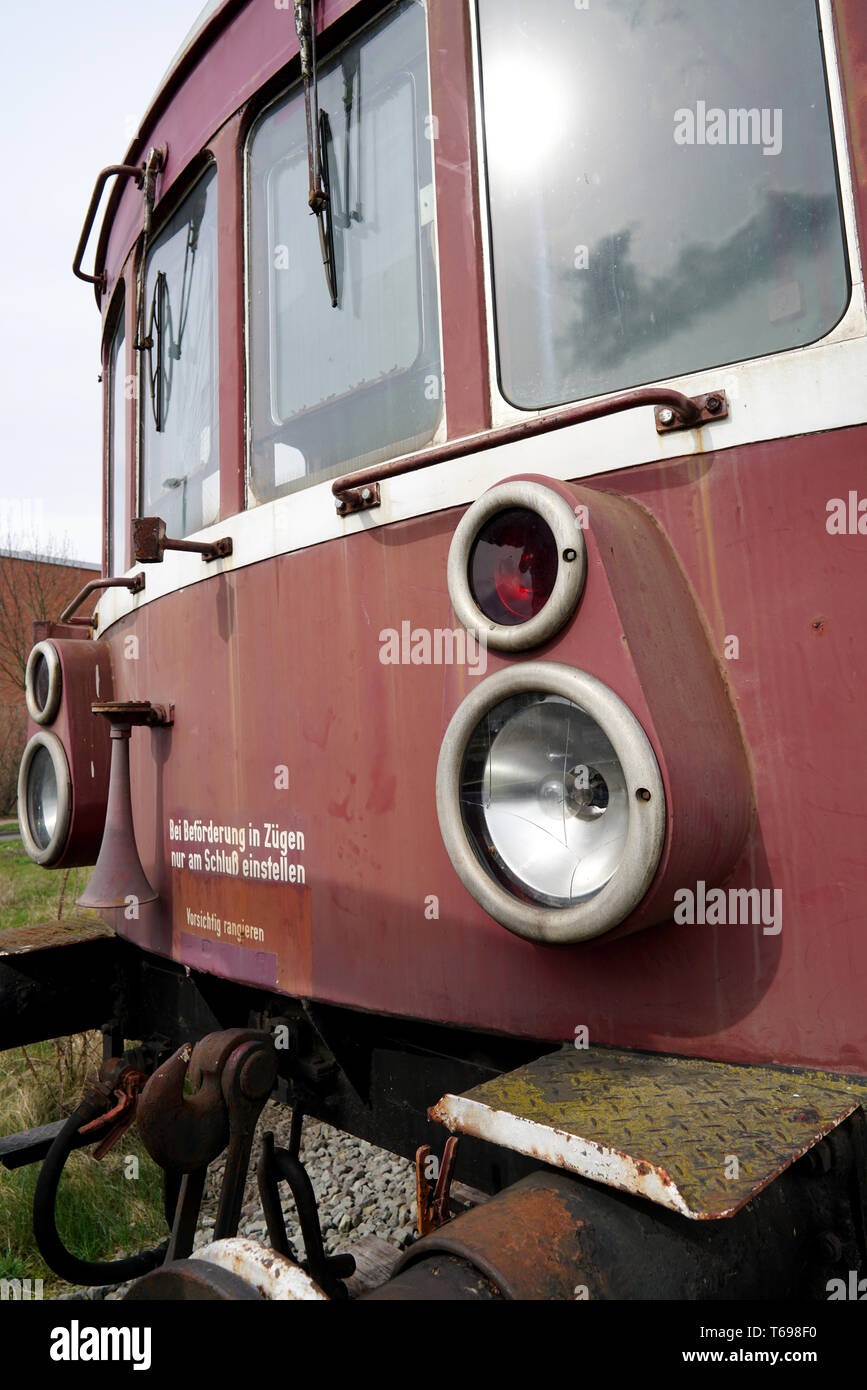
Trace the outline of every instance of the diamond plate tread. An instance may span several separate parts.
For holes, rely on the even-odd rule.
[[[58,919],[45,923],[0,930],[0,957],[29,953],[61,946],[72,945],[104,937],[115,937],[113,929],[95,913],[82,917]]]
[[[813,1071],[733,1064],[607,1048],[564,1048],[458,1096],[446,1095],[428,1113],[453,1131],[472,1135],[651,1200],[696,1220],[730,1216],[861,1105],[867,1110],[867,1079]]]

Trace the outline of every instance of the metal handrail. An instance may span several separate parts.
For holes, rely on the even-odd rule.
[[[452,460],[471,452],[480,452],[508,443],[645,405],[656,405],[656,429],[660,433],[699,426],[728,416],[727,394],[720,390],[692,398],[669,387],[647,387],[623,392],[595,402],[577,404],[554,414],[533,417],[495,430],[459,438],[412,455],[404,455],[397,459],[382,462],[340,477],[331,484],[338,511],[343,514],[378,504],[378,484],[383,480]]]
[[[85,282],[95,284],[103,294],[107,283],[105,274],[89,274],[81,270],[81,265],[105,184],[110,177],[115,176],[132,177],[141,189],[145,175],[145,166],[126,165],[121,164],[108,166],[99,173],[85,218],[72,267],[74,275]]]
[[[141,572],[130,577],[110,578],[103,578],[92,580],[82,588],[61,613],[58,622],[71,624],[93,626],[93,618],[77,618],[71,617],[90,594],[98,590],[114,587],[126,587],[133,593],[140,592],[145,586],[145,575]]]

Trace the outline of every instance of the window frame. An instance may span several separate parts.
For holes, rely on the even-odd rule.
[[[217,475],[219,492],[222,498],[223,458],[221,445],[222,421],[221,383],[222,363],[221,298],[222,294],[219,222],[222,183],[220,166],[209,144],[190,163],[179,180],[157,204],[153,223],[146,244],[139,239],[135,253],[132,277],[134,288],[134,339],[138,339],[138,323],[135,317],[138,309],[138,281],[141,276],[143,302],[142,313],[146,320],[149,312],[147,289],[148,259],[156,243],[172,219],[201,180],[213,171],[217,213],[217,253],[214,264],[214,340],[212,346],[214,369],[214,418],[217,428]],[[135,459],[134,503],[136,516],[143,515],[144,500],[145,426],[150,408],[150,390],[146,375],[147,351],[136,348],[137,360],[134,373],[136,382]],[[196,535],[209,526],[203,526],[187,532],[184,538]],[[220,502],[217,520],[209,525],[217,525],[223,510]]]
[[[551,405],[522,407],[514,405],[502,391],[493,264],[493,249],[490,192],[488,183],[481,59],[481,18],[478,0],[463,0],[469,10],[474,98],[474,132],[477,154],[477,172],[488,350],[488,378],[491,406],[491,428],[505,427],[536,416],[555,414],[576,403],[587,404],[635,388],[666,384],[693,394],[724,386],[726,379],[737,389],[735,375],[746,367],[767,364],[770,370],[796,354],[839,342],[867,337],[864,322],[867,312],[855,202],[855,187],[849,147],[833,6],[834,0],[814,0],[835,168],[835,180],[843,230],[842,244],[847,271],[848,299],[842,312],[829,331],[817,340],[753,357],[739,357],[712,367],[697,366],[675,376],[659,377],[635,383],[627,381],[612,390]],[[716,386],[701,384],[711,376]],[[644,462],[657,455],[651,450]]]
[[[267,417],[272,424],[267,437],[274,442],[282,426],[273,424],[269,402],[256,401],[253,365],[253,306],[252,227],[252,146],[255,136],[270,112],[294,97],[304,99],[299,55],[295,56],[276,81],[265,85],[248,107],[239,137],[243,210],[244,390],[244,510],[251,510],[285,501],[331,483],[339,473],[427,449],[447,438],[447,408],[445,389],[447,347],[443,334],[442,275],[439,250],[436,151],[431,149],[432,218],[431,229],[433,251],[429,292],[433,302],[428,315],[423,278],[418,284],[421,351],[413,364],[365,384],[360,390],[375,393],[385,382],[423,370],[417,364],[435,333],[439,349],[438,380],[440,410],[434,433],[415,436],[398,444],[393,443],[357,460],[333,465],[315,474],[305,474],[304,480],[273,497],[257,497],[254,491],[252,471],[257,406],[260,418]],[[371,13],[350,12],[350,26],[333,25],[324,35],[334,43],[320,47],[316,58],[320,69],[336,60],[341,52],[385,20],[406,0],[390,0]],[[292,415],[284,426],[298,419],[315,419],[317,414],[358,398],[358,387]],[[261,330],[261,340],[268,353],[267,370],[261,374],[265,390],[273,397],[274,369],[273,352],[274,325],[270,323]],[[430,5],[424,0],[426,77],[429,99],[432,103]],[[265,289],[270,313],[272,293],[269,276]],[[419,248],[425,228],[418,223]],[[323,272],[322,295],[326,294]]]
[[[127,556],[131,546],[129,533],[120,559],[114,552],[115,531],[116,469],[115,445],[116,441],[115,392],[117,361],[113,360],[115,341],[119,328],[123,324],[123,379],[125,383],[129,375],[129,338],[127,316],[128,301],[125,272],[121,272],[105,320],[102,355],[104,392],[103,503],[103,571],[108,576],[122,574],[128,569]],[[124,495],[127,509],[129,508],[131,462],[128,458],[129,420],[128,399],[124,393],[123,438]]]

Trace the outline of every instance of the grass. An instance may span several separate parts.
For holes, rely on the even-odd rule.
[[[57,1199],[57,1225],[65,1246],[83,1259],[112,1259],[119,1247],[128,1253],[157,1244],[167,1235],[162,1209],[162,1173],[145,1152],[134,1128],[128,1130],[100,1163],[85,1149],[70,1155]],[[56,1042],[41,1043],[3,1054],[0,1081],[0,1133],[6,1134],[48,1123],[72,1112],[101,1060],[101,1034],[90,1033]],[[32,1205],[39,1167],[38,1163],[10,1172],[0,1166],[0,1278],[43,1279],[45,1297],[67,1287],[43,1262],[35,1247],[32,1230]]]
[[[133,1126],[101,1162],[96,1162],[87,1148],[70,1155],[57,1200],[57,1225],[65,1245],[82,1259],[113,1259],[119,1248],[128,1253],[156,1244],[166,1236],[162,1207],[162,1173],[143,1149]],[[0,1136],[62,1119],[76,1107],[101,1060],[102,1034],[92,1033],[0,1053]],[[75,899],[90,878],[90,868],[56,871],[44,870],[30,861],[17,838],[0,841],[0,930],[63,918],[99,916],[75,905]],[[43,1279],[45,1297],[67,1287],[41,1262],[32,1233],[32,1201],[40,1166],[36,1164],[10,1172],[0,1165],[0,1278]]]
[[[20,837],[12,839],[0,840],[0,930],[54,920],[58,917],[90,919],[99,915],[89,910],[76,907],[75,899],[83,891],[92,871],[89,867],[66,870],[47,870],[33,863],[24,851]]]

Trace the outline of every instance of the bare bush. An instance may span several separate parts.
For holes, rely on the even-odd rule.
[[[0,704],[0,814],[5,815],[14,813],[17,797],[17,783],[19,766],[26,740],[27,717],[23,699],[18,703],[7,705]]]
[[[59,543],[52,539],[38,548],[34,538],[24,538],[7,532],[0,540],[0,685],[23,692],[27,658],[33,644],[32,631],[33,622],[57,618],[61,610],[83,583],[75,572],[69,569],[71,558],[68,540]]]

